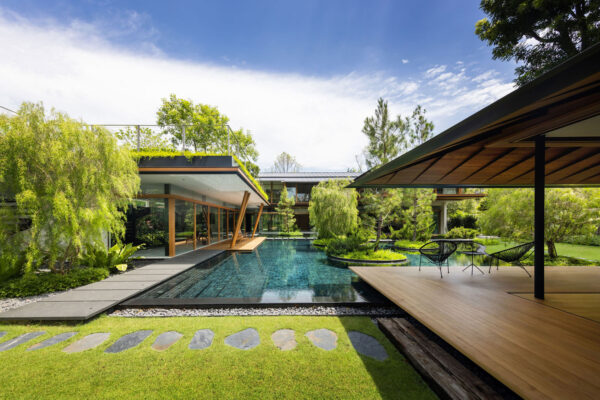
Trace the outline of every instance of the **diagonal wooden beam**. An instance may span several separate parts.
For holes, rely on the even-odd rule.
[[[231,244],[231,248],[234,248],[235,244],[236,244],[241,226],[242,221],[245,214],[250,194],[247,190],[246,192],[245,190],[244,195],[237,220],[235,225],[235,229],[232,240]]]
[[[258,214],[253,231],[252,236],[253,239],[255,237],[255,233],[257,229],[262,213],[263,209],[263,204],[261,204],[259,210]]]

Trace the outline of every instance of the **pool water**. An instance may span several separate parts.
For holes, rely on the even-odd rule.
[[[310,240],[267,240],[251,253],[226,252],[202,263],[174,277],[128,301],[129,305],[172,305],[195,304],[251,304],[310,303],[387,303],[384,298],[345,266],[328,260],[324,252],[313,247]],[[418,255],[409,255],[410,265],[418,265]],[[423,265],[433,265],[423,260]],[[458,265],[452,259],[450,265]]]

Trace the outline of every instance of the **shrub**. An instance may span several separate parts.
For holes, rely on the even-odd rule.
[[[80,264],[92,268],[107,268],[113,272],[126,270],[127,263],[136,251],[143,247],[142,245],[138,246],[133,246],[131,243],[124,246],[120,244],[116,244],[109,249],[102,247],[94,247],[88,246],[86,251],[80,258]],[[121,267],[125,264],[125,268]]]
[[[66,290],[99,281],[109,276],[109,271],[105,268],[78,268],[69,271],[63,274],[55,273],[51,273],[29,274],[22,277],[10,280],[0,284],[0,298],[11,297],[25,297]]]
[[[323,238],[319,239],[313,240],[312,244],[320,247],[324,246],[325,247],[333,240],[335,240],[332,238]]]
[[[596,246],[600,246],[600,235],[574,235],[576,236],[571,236],[566,238],[565,241],[567,243],[581,245]]]
[[[456,227],[451,230],[446,234],[444,236],[445,238],[456,239],[472,239],[476,237],[479,233],[477,230],[460,227]]]
[[[339,256],[358,250],[365,250],[373,247],[373,244],[367,243],[367,239],[362,235],[354,235],[344,238],[340,238],[332,239],[327,246],[326,253],[333,256]]]
[[[451,230],[457,227],[461,227],[471,229],[477,229],[477,219],[474,215],[461,213],[457,213],[457,214],[451,217],[448,221],[447,225],[449,230]]]
[[[353,259],[360,260],[383,261],[390,260],[406,260],[406,255],[387,249],[383,249],[375,251],[369,250],[356,250],[342,255],[343,258]]]
[[[396,248],[407,249],[412,249],[417,250],[425,244],[426,242],[417,241],[403,240],[397,240],[394,244]]]
[[[303,235],[303,233],[299,231],[292,231],[290,232],[279,232],[279,235],[277,236],[288,237],[302,237]]]

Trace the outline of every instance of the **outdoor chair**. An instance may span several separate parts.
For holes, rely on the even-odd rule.
[[[440,277],[443,278],[442,269],[443,263],[446,262],[449,274],[449,267],[448,258],[455,252],[457,248],[457,244],[453,242],[449,241],[441,240],[433,241],[424,244],[419,250],[420,255],[419,262],[419,272],[421,269],[421,264],[423,255],[424,256],[439,267],[440,271]]]
[[[498,271],[500,261],[511,263],[515,263],[527,273],[530,278],[532,276],[522,264],[521,266],[520,260],[534,247],[534,242],[529,242],[524,244],[523,244],[510,248],[493,253],[487,255],[491,257],[497,261],[497,269]],[[491,273],[492,262],[487,273]]]

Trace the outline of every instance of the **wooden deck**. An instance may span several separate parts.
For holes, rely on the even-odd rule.
[[[242,238],[238,239],[234,247],[231,247],[231,240],[227,240],[204,247],[203,250],[223,250],[246,251],[252,251],[260,245],[266,240],[266,237],[256,237],[254,238]]]
[[[561,399],[594,399],[600,397],[600,323],[594,321],[600,287],[600,267],[546,267],[546,289],[550,294],[546,301],[530,300],[534,281],[518,268],[505,267],[486,275],[461,272],[460,268],[451,268],[451,273],[440,279],[437,268],[424,268],[420,273],[416,267],[355,267],[350,268],[372,286],[451,345],[522,397],[530,399],[552,398]]]

